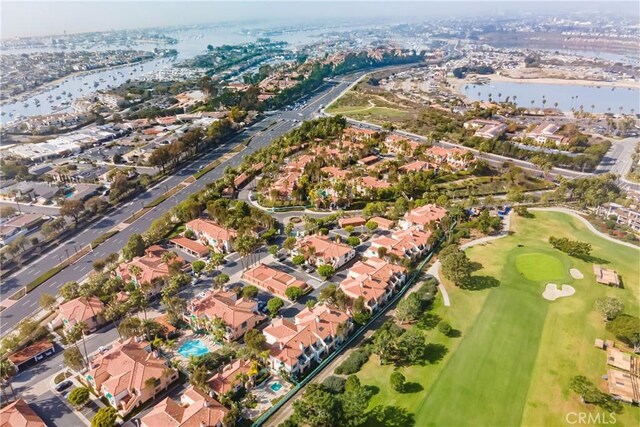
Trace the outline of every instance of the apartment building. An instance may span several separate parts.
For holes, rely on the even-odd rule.
[[[277,269],[271,267],[264,264],[261,264],[244,272],[242,276],[242,279],[269,292],[282,298],[287,298],[286,294],[286,290],[291,287],[297,287],[306,292],[310,287],[304,282],[289,274]]]
[[[229,253],[233,251],[233,241],[237,236],[237,232],[222,226],[213,221],[199,218],[191,221],[186,224],[186,229],[191,231],[202,244],[212,247],[216,251],[222,253]]]
[[[431,204],[426,205],[413,209],[405,214],[403,218],[399,222],[399,226],[405,230],[415,226],[420,230],[429,230],[431,224],[435,223],[439,223],[441,219],[447,215],[447,209]]]
[[[256,302],[242,298],[238,298],[237,294],[232,291],[214,290],[212,291],[207,291],[203,297],[197,297],[191,300],[187,308],[187,312],[184,319],[195,329],[213,330],[218,328],[217,322],[222,321],[224,328],[224,339],[228,342],[236,340],[242,337],[246,331],[254,328],[266,318],[260,313]]]
[[[323,265],[330,265],[336,270],[355,257],[356,253],[355,249],[348,245],[335,242],[328,238],[315,235],[310,235],[297,242],[295,249],[291,252],[295,255],[302,254],[308,254],[307,263],[318,266]]]
[[[359,261],[350,268],[346,278],[341,282],[339,286],[349,297],[355,299],[363,297],[369,310],[375,311],[381,306],[385,304],[391,296],[406,280],[406,270],[402,267],[388,262],[374,256],[363,261]]]
[[[167,389],[169,385],[178,379],[178,371],[169,367],[164,359],[160,358],[157,352],[151,351],[150,343],[131,338],[104,353],[97,356],[90,364],[90,368],[84,377],[100,395],[108,400],[109,404],[118,410],[121,416],[125,416],[144,403],[155,398],[158,394]]]

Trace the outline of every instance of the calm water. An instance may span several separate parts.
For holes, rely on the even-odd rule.
[[[532,107],[531,100],[535,107],[543,107],[543,100],[547,99],[544,107],[556,107],[564,111],[569,111],[573,108],[579,110],[581,104],[586,112],[592,111],[599,113],[610,112],[619,114],[621,106],[624,113],[630,113],[632,108],[636,113],[640,112],[640,90],[618,87],[606,87],[570,85],[556,85],[532,83],[492,82],[487,85],[470,85],[462,86],[461,91],[472,100],[487,101],[491,94],[493,100],[498,100],[498,94],[502,94],[501,101],[509,96],[511,101],[516,95],[516,105],[523,107]]]
[[[208,44],[216,46],[254,42],[261,35],[256,31],[225,28],[202,30],[177,30],[164,32],[179,41],[174,45],[154,44],[146,43],[127,46],[97,47],[90,50],[101,51],[111,49],[132,49],[150,51],[157,47],[175,49],[179,52],[175,61],[165,58],[134,65],[93,72],[67,79],[57,86],[23,100],[3,105],[0,110],[6,114],[0,117],[0,123],[12,122],[21,116],[25,117],[73,110],[71,106],[60,105],[65,101],[71,101],[85,96],[97,90],[106,90],[117,87],[129,80],[135,80],[173,66],[173,64],[205,52]],[[270,36],[273,41],[285,41],[295,46],[316,42],[324,30],[317,30],[289,32]],[[48,48],[33,48],[35,49],[5,50],[2,54],[13,54],[60,51],[60,49]],[[40,101],[39,105],[35,103],[36,98]]]

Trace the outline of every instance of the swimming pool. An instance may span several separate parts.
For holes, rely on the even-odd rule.
[[[209,353],[209,350],[205,343],[198,339],[193,340],[188,340],[179,348],[178,353],[182,355],[183,357],[187,358],[190,356],[201,356],[205,354]]]
[[[279,391],[282,387],[282,384],[278,382],[276,382],[272,384],[271,383],[270,388],[275,392]]]

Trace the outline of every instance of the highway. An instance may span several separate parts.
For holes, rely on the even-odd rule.
[[[236,167],[241,163],[244,156],[268,145],[276,138],[288,132],[302,121],[314,118],[321,106],[336,98],[364,73],[360,72],[326,83],[312,95],[304,107],[269,115],[226,144],[211,151],[174,174],[153,188],[138,196],[135,200],[120,207],[107,217],[101,219],[87,227],[73,238],[50,253],[43,256],[19,274],[9,278],[2,283],[0,289],[3,299],[25,286],[38,276],[59,264],[68,254],[72,256],[76,248],[83,247],[139,210],[144,203],[148,203],[164,194],[168,189],[180,183],[197,171],[199,166],[207,164],[230,151],[234,143],[251,138],[251,143],[243,152],[224,162],[191,185],[172,196],[99,246],[96,250],[71,265],[0,313],[0,327],[2,337],[22,320],[30,317],[39,310],[39,298],[44,293],[55,295],[62,284],[71,281],[81,281],[91,272],[93,261],[121,250],[132,234],[145,232],[152,222],[188,196],[203,189],[207,183],[220,178],[226,166]]]

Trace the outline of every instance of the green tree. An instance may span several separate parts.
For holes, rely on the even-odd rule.
[[[619,340],[632,347],[635,353],[640,353],[640,318],[627,315],[617,315],[614,319],[607,323],[606,328],[609,332],[613,333]]]
[[[438,324],[438,329],[443,335],[448,336],[451,334],[452,328],[450,324],[446,322],[443,321]]]
[[[264,335],[260,331],[256,329],[251,329],[244,333],[244,341],[248,348],[257,353],[263,352],[266,348],[266,339]]]
[[[308,385],[301,398],[293,402],[294,418],[297,422],[311,426],[325,427],[334,426],[338,426],[342,417],[342,411],[340,402],[336,396],[324,389],[322,385],[313,383]]]
[[[90,398],[90,393],[88,388],[84,387],[78,387],[72,390],[67,399],[75,408],[80,408],[84,406],[88,402]]]
[[[295,247],[296,243],[296,238],[294,237],[287,237],[284,242],[283,245],[283,247],[289,254],[294,247]]]
[[[64,301],[69,301],[76,298],[80,296],[79,284],[76,282],[66,282],[59,290],[59,294],[66,300]]]
[[[228,275],[223,273],[218,275],[217,275],[214,280],[215,283],[217,288],[221,288],[225,285],[224,284],[228,283],[230,279]]]
[[[6,359],[1,361],[0,362],[0,379],[8,384],[11,390],[14,400],[16,399],[16,395],[12,385],[11,379],[17,372],[15,365]],[[5,399],[8,403],[8,400],[5,394]],[[4,385],[2,389],[4,393]]]
[[[74,220],[74,228],[77,228],[80,216],[84,210],[84,205],[82,201],[78,200],[72,200],[66,199],[62,204],[60,208],[60,215],[70,217]]]
[[[605,322],[610,321],[614,319],[624,312],[624,305],[621,301],[616,298],[612,297],[601,297],[596,299],[595,304],[596,309],[603,315]]]
[[[361,296],[354,300],[352,310],[353,308],[353,319],[357,324],[362,325],[369,321],[371,314],[367,307],[365,299]]]
[[[304,256],[299,254],[300,255],[295,255],[292,259],[293,264],[297,266],[299,266],[305,263],[306,260]]]
[[[404,333],[403,329],[396,325],[392,321],[388,320],[374,333],[371,348],[372,352],[378,355],[380,364],[386,363],[395,357],[397,346],[397,339]]]
[[[369,220],[365,225],[365,226],[370,232],[374,232],[378,227],[378,223],[372,220]]]
[[[135,257],[144,255],[146,247],[146,243],[140,234],[134,233],[130,237],[127,243],[122,250],[123,257],[128,261],[132,260]]]
[[[304,292],[303,293],[302,289],[296,286],[292,286],[288,288],[287,288],[285,292],[285,294],[290,301],[295,301],[302,296]]]
[[[277,315],[284,305],[284,303],[280,298],[274,297],[268,301],[267,306],[269,312],[271,316],[271,317],[275,317]]]
[[[401,324],[405,323],[409,323],[417,321],[420,316],[422,312],[422,301],[417,293],[411,293],[406,297],[399,302],[395,310],[395,317]]]
[[[390,383],[393,389],[397,392],[401,393],[404,391],[406,380],[405,376],[403,374],[396,370],[395,370],[391,373],[390,378]]]
[[[91,427],[114,427],[118,416],[117,410],[111,406],[107,406],[99,409],[95,416],[91,419]]]
[[[456,247],[450,246],[451,250],[441,252],[440,258],[442,266],[442,270],[444,277],[452,281],[459,286],[465,286],[468,282],[474,267],[465,252],[461,251]]]
[[[324,265],[319,266],[317,270],[318,274],[326,280],[327,279],[335,273],[335,270],[333,266],[326,264],[322,264]]]
[[[197,261],[193,261],[191,265],[193,272],[197,275],[199,275],[202,271],[205,268],[206,264],[204,261],[200,260],[195,260]]]
[[[63,355],[64,363],[69,367],[77,371],[81,370],[84,365],[84,358],[80,351],[77,347],[70,347],[65,349]]]
[[[417,364],[423,361],[427,351],[427,345],[425,337],[421,330],[415,328],[411,328],[396,339],[396,351],[397,353],[396,358],[405,363],[413,364]]]
[[[354,247],[358,246],[360,244],[360,240],[358,237],[352,236],[350,236],[346,238],[346,242],[349,246]]]
[[[40,297],[39,302],[41,307],[45,310],[50,310],[54,307],[56,303],[56,299],[53,295],[45,293],[43,293]]]
[[[270,245],[268,248],[268,253],[272,255],[272,256],[276,256],[279,250],[279,246],[277,245]]]
[[[256,286],[250,285],[248,285],[243,287],[242,292],[243,298],[248,299],[253,299],[258,296],[259,292],[259,290]]]

